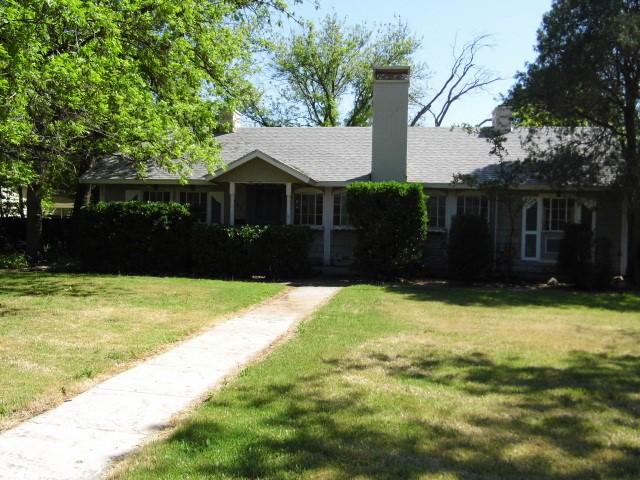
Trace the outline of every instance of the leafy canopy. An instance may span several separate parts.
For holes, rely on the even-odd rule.
[[[212,169],[218,158],[214,135],[221,127],[219,120],[224,112],[234,108],[250,90],[245,79],[258,22],[265,19],[273,8],[285,8],[279,1],[187,0],[176,2],[169,0],[6,0],[0,6],[0,162],[22,162],[29,167],[23,180],[32,183],[34,176],[42,185],[53,185],[76,173],[80,159],[118,152],[132,159],[143,173],[148,161],[184,176],[195,162],[203,162]]]

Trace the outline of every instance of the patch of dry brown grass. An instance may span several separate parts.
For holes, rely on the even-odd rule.
[[[173,343],[220,321],[230,314],[270,297],[283,289],[283,285],[277,284],[143,277],[41,274],[0,272],[0,363],[4,366],[0,372],[0,430],[48,409],[113,374],[127,368],[141,359],[165,349]]]

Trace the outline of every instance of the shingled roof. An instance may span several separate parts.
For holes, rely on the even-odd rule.
[[[371,171],[372,129],[368,127],[337,127],[287,128],[274,127],[270,128],[241,128],[234,132],[217,137],[222,146],[221,157],[227,165],[255,151],[261,152],[309,177],[313,183],[346,182],[369,179]],[[467,133],[462,128],[408,127],[407,181],[428,184],[449,184],[456,173],[490,176],[492,170],[490,166],[497,163],[497,156],[489,154],[491,146],[485,137]],[[107,183],[111,181],[138,180],[137,172],[134,166],[121,157],[114,156],[104,159],[82,177],[83,181],[89,183]],[[527,155],[523,145],[529,129],[517,129],[506,134],[506,160],[524,159]],[[149,168],[147,181],[177,181],[178,177],[157,168]],[[207,181],[209,177],[205,167],[201,165],[193,169],[190,180],[196,182]]]

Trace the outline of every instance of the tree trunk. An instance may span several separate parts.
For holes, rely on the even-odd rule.
[[[92,190],[92,186],[88,184],[78,183],[75,194],[74,203],[73,213],[73,217],[77,217],[77,216],[82,208],[88,206],[90,202]]]
[[[627,278],[631,280],[635,286],[640,286],[640,216],[637,210],[630,209],[628,216],[629,231],[628,248]]]
[[[35,263],[39,260],[40,249],[42,238],[42,186],[38,184],[34,184],[27,187],[27,210],[26,233],[26,253],[28,258],[31,263]]]

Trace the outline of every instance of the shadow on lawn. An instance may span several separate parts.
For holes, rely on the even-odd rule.
[[[335,359],[324,363],[324,371],[315,375],[301,375],[287,383],[259,386],[241,383],[230,395],[211,400],[206,415],[201,415],[171,436],[168,442],[189,452],[189,472],[211,478],[298,478],[304,474],[318,474],[323,478],[417,479],[425,475],[447,475],[453,478],[547,478],[565,479],[606,478],[637,478],[640,474],[640,448],[632,445],[607,444],[621,424],[631,431],[640,428],[640,407],[636,398],[640,387],[640,357],[573,354],[566,368],[518,367],[499,365],[480,354],[439,359],[426,353],[397,361],[380,354],[371,356],[374,367],[381,367],[392,384],[419,387],[421,382],[435,383],[472,396],[497,395],[496,411],[477,411],[467,414],[461,404],[454,405],[462,412],[431,417],[409,407],[399,413],[371,400],[372,392],[357,384],[344,385],[344,374],[358,375],[373,366],[346,359]],[[161,476],[172,469],[171,456],[145,472],[151,477]],[[209,420],[227,416],[230,410],[242,420]],[[603,416],[603,424],[594,423],[593,414]],[[404,393],[390,401],[403,402]]]
[[[96,295],[115,297],[126,292],[126,289],[115,286],[112,282],[96,282],[96,277],[91,275],[73,274],[73,277],[44,273],[10,272],[1,272],[0,277],[0,295],[23,296],[44,296],[57,295],[69,297],[88,297]]]
[[[640,312],[640,295],[632,293],[602,292],[587,292],[565,289],[549,289],[506,287],[502,288],[494,287],[472,287],[438,284],[428,285],[388,285],[384,290],[411,300],[439,302],[458,306],[511,307],[533,306],[565,308],[583,307],[624,312]]]

